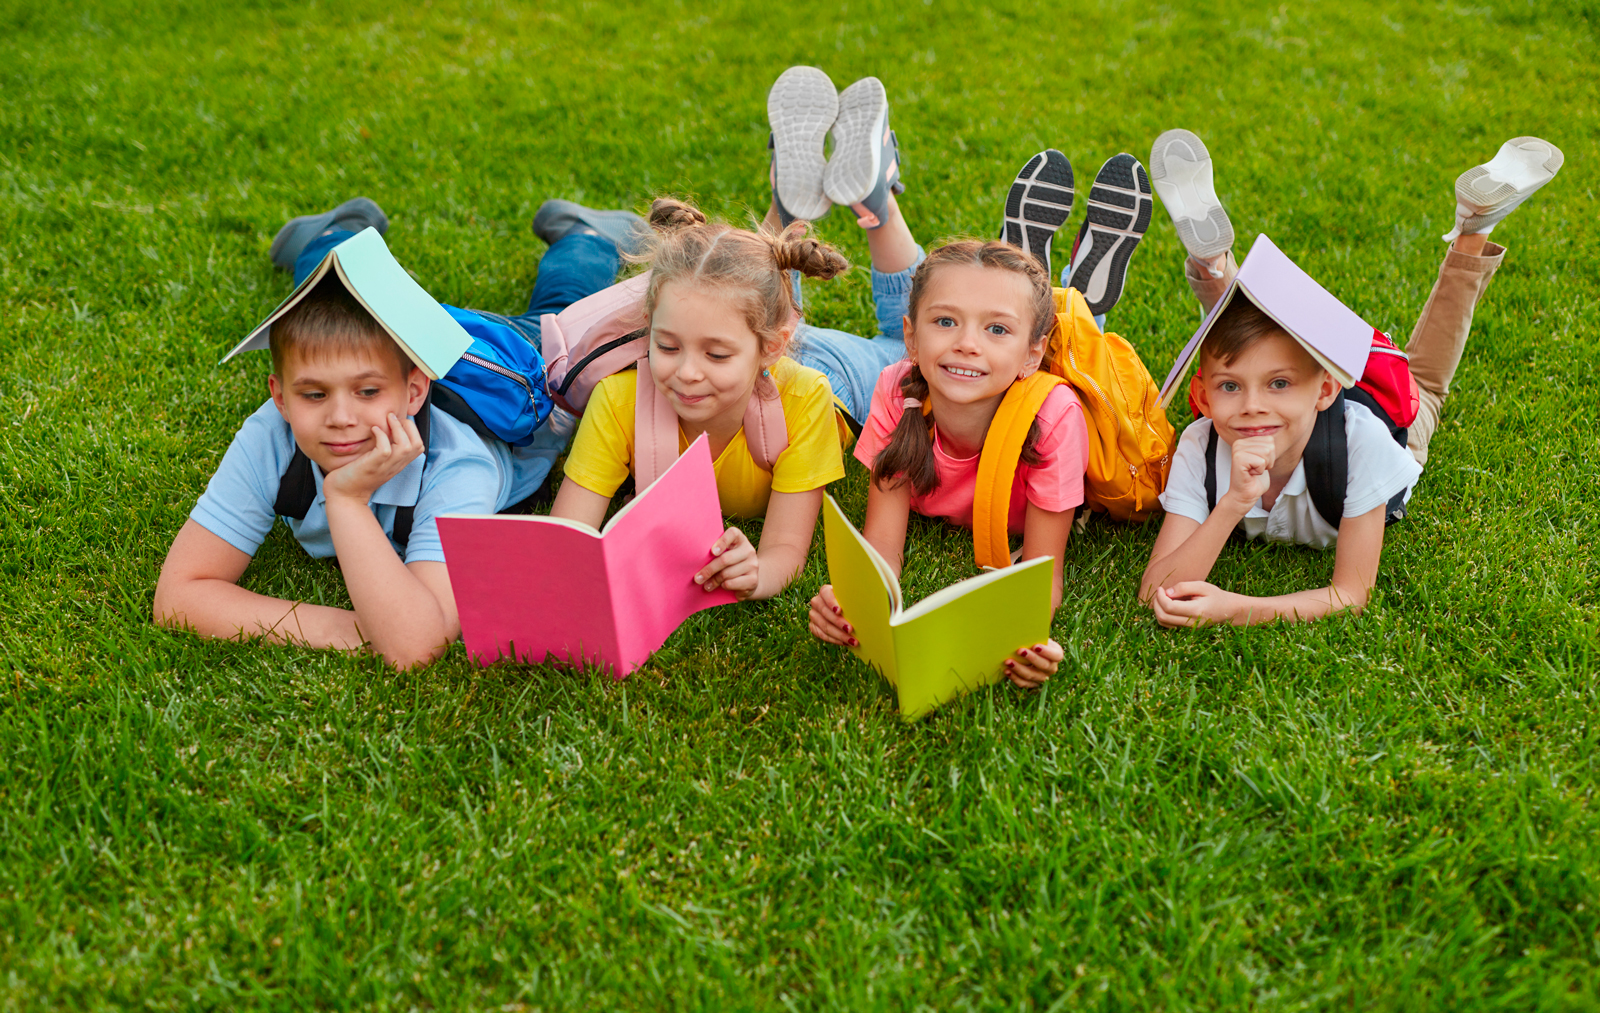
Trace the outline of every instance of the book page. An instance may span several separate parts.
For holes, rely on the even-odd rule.
[[[471,337],[397,262],[375,229],[368,228],[335,247],[330,253],[336,260],[336,268],[352,293],[373,314],[431,380],[445,375],[471,346]]]
[[[1003,662],[1021,647],[1044,642],[1050,636],[1052,557],[1042,557],[971,578],[925,600],[895,623],[893,634],[899,665],[898,695],[903,719],[913,721],[962,694],[1004,678]],[[924,609],[937,596],[941,600]]]
[[[712,559],[711,549],[724,530],[708,439],[703,433],[665,472],[612,519],[602,540],[605,570],[611,594],[610,608],[618,618],[618,677],[641,665],[692,613],[739,600],[725,588],[709,592],[693,582],[694,575]]]
[[[224,363],[241,352],[264,350],[268,349],[270,340],[270,327],[304,298],[332,269],[331,250],[330,256],[326,257],[281,303],[240,342],[219,360]]]
[[[569,663],[616,666],[621,657],[600,539],[584,526],[551,518],[535,517],[443,515],[437,521],[468,655],[485,666],[504,656],[537,665],[550,656]]]
[[[825,544],[830,581],[841,609],[854,630],[860,646],[849,650],[879,670],[892,686],[898,684],[898,665],[891,622],[899,601],[898,583],[886,581],[881,568],[886,566],[867,541],[855,529],[831,495],[825,495],[823,510]]]

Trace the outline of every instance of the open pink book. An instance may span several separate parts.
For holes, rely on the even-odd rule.
[[[469,656],[485,666],[503,657],[539,664],[549,656],[564,662],[608,667],[619,680],[639,666],[694,612],[738,600],[727,590],[706,592],[692,578],[712,558],[709,550],[724,530],[708,442],[703,434],[653,483],[619,511],[600,532],[577,521],[541,516],[440,516],[438,526]]]
[[[1235,278],[1179,355],[1161,388],[1159,403],[1164,409],[1170,402],[1213,324],[1233,299],[1241,294],[1260,308],[1310,353],[1313,358],[1347,389],[1362,377],[1374,338],[1374,328],[1314,280],[1275,245],[1264,233],[1257,237]]]

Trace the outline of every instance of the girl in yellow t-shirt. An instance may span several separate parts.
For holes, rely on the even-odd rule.
[[[784,356],[799,319],[788,272],[829,279],[850,266],[833,247],[807,237],[808,223],[796,222],[783,229],[754,232],[708,221],[696,208],[675,200],[657,199],[649,216],[656,235],[644,257],[652,273],[645,306],[650,328],[648,369],[678,417],[680,451],[702,433],[708,435],[723,512],[742,517],[766,515],[759,551],[733,526],[710,548],[714,558],[694,579],[708,590],[723,586],[743,599],[772,597],[803,568],[827,483],[844,476],[840,434],[832,391],[825,376]],[[636,373],[629,371],[602,380],[593,391],[565,465],[565,476],[551,513],[599,527],[614,493],[634,469]],[[743,419],[752,395],[780,398],[789,441],[770,473],[757,465],[744,436]]]

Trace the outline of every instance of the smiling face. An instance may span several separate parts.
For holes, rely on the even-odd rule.
[[[738,429],[760,373],[778,359],[781,348],[765,350],[734,302],[720,296],[716,290],[674,279],[661,285],[652,317],[649,362],[653,380],[691,434],[728,427]]]
[[[1044,340],[1033,341],[1034,294],[1028,277],[1017,272],[971,264],[942,264],[928,280],[914,317],[904,320],[908,352],[928,384],[936,417],[941,405],[968,405],[1002,398],[1013,382],[1039,365]]]
[[[1331,405],[1339,392],[1339,384],[1289,334],[1277,329],[1251,342],[1230,363],[1201,351],[1202,382],[1198,399],[1201,408],[1211,420],[1220,438],[1230,446],[1238,439],[1270,435],[1280,459],[1297,455],[1305,446],[1318,412]]]
[[[276,406],[291,427],[298,447],[327,474],[350,463],[375,446],[373,427],[386,427],[390,412],[402,419],[421,410],[430,385],[425,375],[415,365],[403,370],[394,356],[380,347],[368,345],[346,350],[328,350],[310,357],[294,349],[284,355],[280,371],[269,378],[269,388]]]

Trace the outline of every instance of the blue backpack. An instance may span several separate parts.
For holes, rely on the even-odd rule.
[[[472,338],[471,347],[433,388],[431,403],[474,428],[481,436],[492,436],[516,447],[527,446],[554,406],[546,390],[545,365],[535,337],[511,318],[485,311],[443,307]]]

